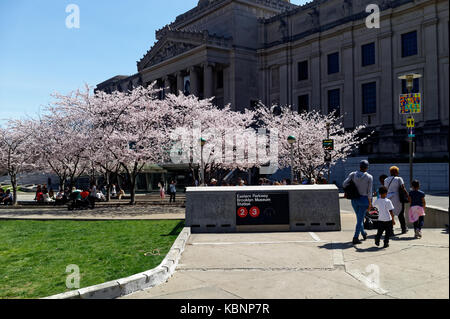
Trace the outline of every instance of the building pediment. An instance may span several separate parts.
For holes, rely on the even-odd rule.
[[[138,70],[140,71],[144,69],[158,64],[164,61],[180,55],[202,45],[213,45],[225,48],[231,48],[232,43],[232,39],[209,34],[207,31],[199,32],[185,31],[171,30],[167,30],[162,37],[146,54],[138,63]]]

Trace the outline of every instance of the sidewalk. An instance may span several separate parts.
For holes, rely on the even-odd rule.
[[[332,299],[423,298],[449,298],[449,232],[439,229],[425,229],[423,240],[414,240],[411,233],[399,237],[391,241],[391,247],[387,249],[377,248],[374,244],[374,231],[369,231],[369,239],[361,245],[353,247],[350,242],[353,236],[355,218],[353,214],[342,214],[343,232],[307,233],[210,234],[192,234],[174,275],[166,284],[123,297],[127,299],[271,299],[295,299],[318,298]]]
[[[99,206],[92,210],[84,210],[68,211],[67,206],[57,207],[41,207],[13,208],[0,208],[0,219],[24,219],[47,220],[133,220],[178,219],[185,219],[185,209],[181,207],[165,205],[142,205],[136,206],[122,205],[117,207]]]

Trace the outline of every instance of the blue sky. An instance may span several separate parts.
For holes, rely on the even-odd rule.
[[[82,87],[86,83],[93,86],[115,75],[130,75],[136,73],[136,64],[154,43],[156,30],[173,21],[177,15],[181,14],[196,6],[198,0],[93,0],[0,0],[0,119],[36,116],[41,108],[52,101],[50,94],[56,91],[66,93]],[[66,28],[66,6],[73,3],[80,7],[80,29],[70,29]],[[305,3],[305,0],[293,0],[295,4]]]

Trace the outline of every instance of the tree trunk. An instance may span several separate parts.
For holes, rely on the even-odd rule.
[[[11,183],[13,190],[13,206],[17,206],[18,201],[17,200],[17,183],[16,176],[17,175],[13,174],[11,176]]]
[[[110,176],[110,172],[106,172],[105,176],[106,180],[106,201],[109,202],[111,198],[111,193]]]
[[[136,193],[135,192],[136,176],[130,176],[130,193],[131,197],[130,201],[130,205],[134,205],[136,204],[135,197]]]
[[[65,190],[66,179],[62,177],[59,177],[59,189],[63,191]]]

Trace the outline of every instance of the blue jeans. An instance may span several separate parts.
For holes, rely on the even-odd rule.
[[[362,196],[358,199],[352,199],[351,202],[353,208],[356,214],[357,220],[355,233],[354,238],[358,238],[359,234],[366,235],[366,233],[364,229],[364,219],[367,211],[369,207],[369,201],[367,196]]]

